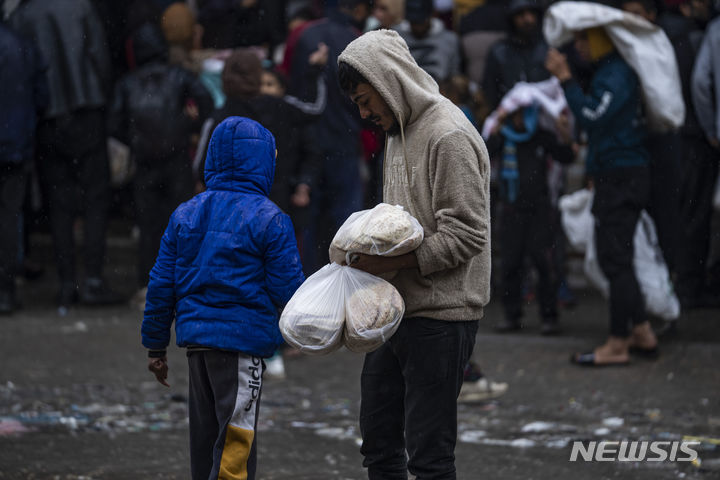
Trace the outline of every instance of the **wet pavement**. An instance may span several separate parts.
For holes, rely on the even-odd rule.
[[[534,304],[528,305],[524,331],[500,336],[492,331],[492,321],[502,313],[497,302],[491,302],[477,338],[474,358],[493,380],[509,382],[508,394],[494,401],[459,406],[458,479],[720,479],[720,310],[698,310],[682,315],[676,335],[661,342],[662,356],[656,361],[637,359],[627,368],[583,369],[568,364],[570,352],[590,348],[606,334],[606,304],[595,292],[582,290],[577,308],[562,311],[563,334],[555,337],[541,337]],[[53,305],[54,275],[49,270],[43,278],[20,287],[24,308],[11,317],[0,318],[0,479],[188,479],[187,369],[184,352],[173,346],[169,354],[171,388],[160,386],[146,370],[146,355],[139,342],[140,311],[129,306],[72,308],[67,316],[59,316]],[[333,480],[366,478],[359,450],[358,414],[361,356],[342,349],[326,357],[293,356],[286,359],[286,380],[266,380],[259,427],[259,479]],[[693,437],[700,438],[696,462],[569,462],[572,441],[631,440],[679,441]],[[134,246],[122,237],[111,243],[108,278],[128,298],[133,292]],[[40,246],[35,255],[49,257],[49,248]]]

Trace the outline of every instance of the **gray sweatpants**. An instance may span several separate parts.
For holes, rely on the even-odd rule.
[[[256,467],[256,429],[262,383],[263,361],[259,358],[240,353],[215,350],[189,350],[188,354],[189,372],[189,411],[191,467],[193,480],[225,479],[232,480],[254,480]]]

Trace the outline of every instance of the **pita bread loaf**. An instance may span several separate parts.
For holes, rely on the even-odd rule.
[[[357,290],[349,299],[346,308],[346,319],[344,337],[345,346],[353,352],[364,353],[375,350],[391,337],[397,329],[404,312],[404,302],[397,289],[387,282],[380,280],[371,285]]]

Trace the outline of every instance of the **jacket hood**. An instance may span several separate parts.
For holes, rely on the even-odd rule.
[[[383,29],[366,33],[349,44],[338,58],[338,62],[345,62],[356,69],[384,99],[400,123],[401,129],[417,120],[428,109],[444,99],[439,92],[438,86],[434,79],[418,65],[412,56],[405,41],[396,31]]]
[[[214,130],[209,144],[205,167],[205,182],[208,190],[228,190],[269,196],[274,177],[276,158],[276,147],[274,137],[268,130],[258,123],[250,119],[242,117],[228,117],[219,124]]]
[[[152,24],[146,23],[137,29],[132,36],[132,46],[136,65],[142,65],[154,61],[166,61],[168,57],[168,47],[163,33],[160,28]]]

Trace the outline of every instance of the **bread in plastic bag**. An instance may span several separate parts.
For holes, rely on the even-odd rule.
[[[332,241],[332,247],[345,252],[362,253],[370,255],[397,256],[408,253],[418,248],[423,240],[423,228],[417,220],[400,206],[395,206],[384,203],[380,203],[372,209],[355,212],[350,216],[338,230]]]
[[[342,281],[341,266],[333,263],[325,266],[309,277],[298,289],[284,308],[280,318],[279,325],[281,332],[287,343],[305,353],[310,354],[326,354],[336,350],[342,346],[342,337],[345,319],[345,290]]]
[[[344,336],[344,344],[349,350],[359,353],[366,353],[377,349],[393,335],[399,326],[405,310],[404,302],[396,288],[386,281],[360,270],[353,269],[347,280],[352,284],[348,290],[349,295],[346,306],[346,316]]]
[[[353,352],[369,352],[379,347],[396,331],[404,313],[404,302],[398,291],[391,284],[369,273],[350,267],[332,263],[324,267],[307,279],[295,293],[282,312],[279,325],[282,334],[288,344],[308,354],[328,354],[338,349],[343,343]]]

